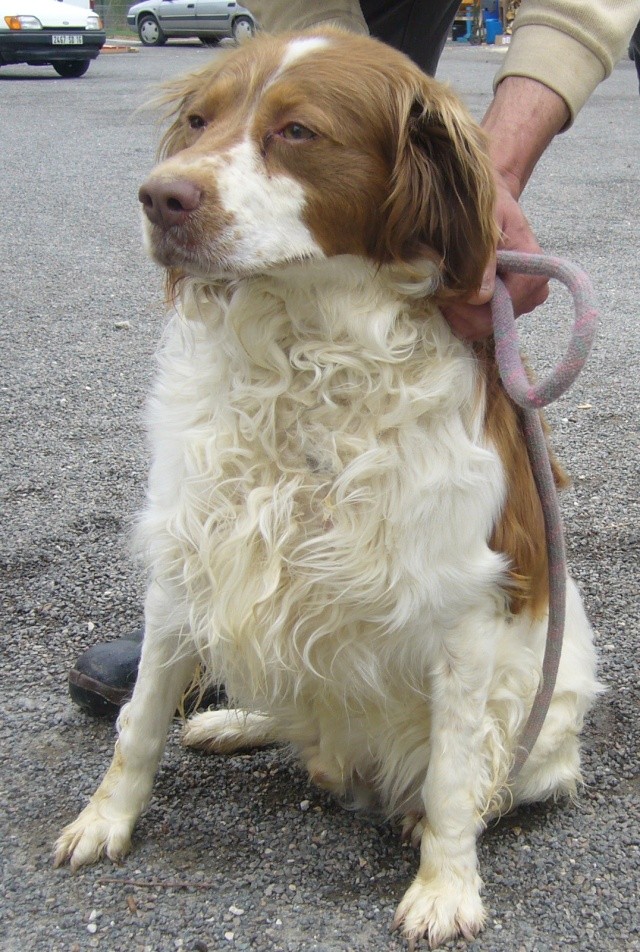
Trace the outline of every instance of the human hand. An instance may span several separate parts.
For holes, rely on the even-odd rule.
[[[496,261],[494,257],[484,272],[481,289],[466,300],[448,304],[441,310],[457,336],[469,340],[479,340],[492,334],[490,302],[495,289]],[[509,188],[505,178],[496,175],[497,193],[495,211],[496,221],[500,234],[498,248],[528,253],[541,253],[541,249],[519,204]],[[548,295],[548,280],[543,277],[526,276],[513,273],[500,274],[512,299],[516,316],[529,312],[546,300]]]

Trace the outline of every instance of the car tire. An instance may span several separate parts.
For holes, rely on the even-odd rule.
[[[219,43],[219,39],[216,37],[200,36],[199,39],[202,44],[207,47],[216,47]]]
[[[84,60],[68,60],[56,62],[51,64],[60,77],[65,78],[78,78],[84,75],[87,71],[90,64],[90,59]]]
[[[232,23],[232,35],[237,44],[249,38],[251,38],[254,34],[254,25],[251,19],[244,16],[240,16]]]
[[[138,20],[137,29],[139,37],[143,45],[148,46],[160,46],[165,44],[167,39],[155,17],[148,15],[144,15]]]

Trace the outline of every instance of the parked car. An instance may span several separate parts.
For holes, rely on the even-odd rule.
[[[249,10],[233,2],[214,0],[144,0],[131,6],[127,15],[127,23],[136,29],[142,43],[147,46],[159,46],[165,44],[168,38],[183,37],[197,37],[207,45],[214,45],[222,39],[231,37],[237,41],[252,36],[256,28],[256,23]]]
[[[91,61],[97,57],[107,39],[100,18],[92,9],[73,5],[62,0],[0,0],[0,66],[14,64],[41,65],[51,65],[62,78],[74,78],[82,76],[87,70]]]

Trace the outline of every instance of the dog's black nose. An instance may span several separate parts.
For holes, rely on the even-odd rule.
[[[193,182],[184,179],[166,180],[159,179],[155,180],[151,179],[140,188],[138,196],[147,217],[153,224],[166,228],[184,223],[189,215],[199,207],[201,200],[202,192]]]

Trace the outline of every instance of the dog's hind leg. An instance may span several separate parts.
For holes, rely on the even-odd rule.
[[[182,629],[181,619],[172,618],[166,594],[162,594],[155,585],[155,593],[148,596],[145,624],[146,631],[138,675],[131,702],[122,709],[118,721],[119,736],[111,765],[89,803],[76,820],[63,830],[56,844],[54,861],[57,866],[69,861],[72,869],[95,861],[104,853],[113,860],[121,858],[129,850],[132,828],[150,796],[156,770],[164,749],[169,724],[185,688],[193,675],[197,659],[188,644],[179,637]]]
[[[187,746],[204,750],[209,752],[230,754],[240,750],[264,747],[277,743],[281,739],[276,735],[272,719],[265,715],[250,713],[240,710],[233,709],[207,711],[196,714],[187,721],[183,735],[183,743]]]

